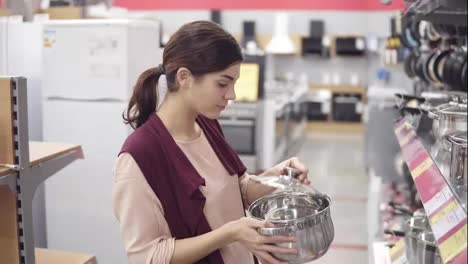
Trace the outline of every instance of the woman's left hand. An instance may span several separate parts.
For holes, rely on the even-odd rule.
[[[309,171],[303,163],[296,157],[293,157],[280,163],[276,165],[270,169],[266,171],[263,175],[287,175],[287,171],[285,169],[286,167],[290,167],[296,169],[299,173],[292,175],[303,183],[303,184],[310,185],[311,183],[308,179],[308,173]]]

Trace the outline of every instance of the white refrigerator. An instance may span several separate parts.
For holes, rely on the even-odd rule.
[[[125,109],[133,87],[139,75],[148,68],[157,66],[162,60],[162,50],[160,46],[160,24],[156,21],[134,20],[79,20],[75,21],[55,21],[45,24],[43,34],[44,88],[43,114],[44,124],[44,140],[49,141],[81,144],[86,158],[73,163],[46,181],[46,215],[48,248],[87,253],[96,255],[98,263],[108,264],[128,263],[117,223],[113,215],[111,194],[114,164],[122,144],[131,131],[130,127],[123,124],[122,114]]]

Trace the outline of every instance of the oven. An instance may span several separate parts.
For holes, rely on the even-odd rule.
[[[255,145],[256,143],[255,139],[256,131],[255,119],[218,119],[224,133],[226,140],[235,151],[240,155],[256,155],[256,149]]]

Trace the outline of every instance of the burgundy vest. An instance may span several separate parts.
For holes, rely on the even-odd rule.
[[[203,212],[206,199],[199,189],[205,182],[176,143],[158,116],[154,113],[144,124],[133,132],[126,140],[119,154],[125,152],[130,154],[138,165],[152,189],[160,200],[165,213],[165,217],[173,237],[177,239],[182,239],[197,236],[212,231]],[[196,120],[204,133],[214,151],[231,176],[235,174],[241,176],[245,173],[246,169],[238,156],[225,140],[220,126],[217,120],[211,120],[200,115]],[[200,261],[200,263],[215,264],[224,264],[219,249]]]

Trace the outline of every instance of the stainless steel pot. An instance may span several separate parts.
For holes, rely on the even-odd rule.
[[[450,177],[451,155],[451,144],[447,136],[443,136],[442,138],[438,139],[435,143],[431,148],[431,157],[432,155],[434,161],[442,174],[446,179],[448,182]]]
[[[436,244],[436,240],[432,232],[423,232],[418,235],[417,240],[417,254],[416,261],[413,263],[420,264],[437,264],[442,263],[441,257],[438,248]]]
[[[466,103],[454,103],[450,102],[452,103],[445,104],[429,110],[429,116],[434,120],[433,125],[433,131],[434,135],[437,139],[441,139],[445,135],[455,132],[462,131],[467,131],[467,107]]]
[[[467,171],[467,133],[465,132],[457,132],[448,136],[448,139],[451,143],[451,152],[450,175],[450,183],[461,201],[464,207],[466,208],[467,200],[467,184],[468,180]]]
[[[293,264],[300,264],[312,261],[324,255],[328,250],[334,238],[334,228],[330,213],[331,200],[329,196],[321,193],[307,193],[291,191],[284,191],[265,196],[252,203],[248,210],[249,216],[259,220],[266,220],[274,224],[276,227],[268,228],[261,228],[257,231],[264,236],[293,236],[298,240],[293,243],[282,243],[277,245],[286,248],[293,248],[298,251],[298,255],[284,254],[274,254],[274,258]]]
[[[407,258],[410,263],[415,263],[417,256],[418,235],[426,230],[430,229],[429,223],[428,219],[424,216],[415,216],[406,220],[403,225],[405,234],[404,241],[405,239],[405,250]]]

